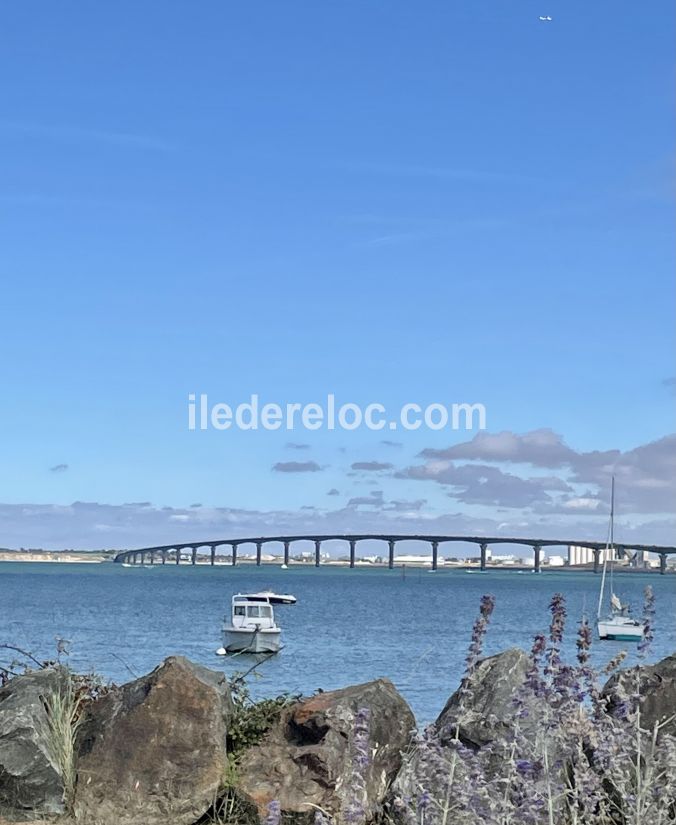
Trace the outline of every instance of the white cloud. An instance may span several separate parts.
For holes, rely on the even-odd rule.
[[[520,434],[504,431],[497,433],[479,433],[471,440],[442,449],[428,448],[419,453],[426,463],[399,471],[398,477],[430,479],[456,487],[454,494],[458,500],[467,503],[484,503],[510,507],[537,506],[545,513],[548,504],[554,509],[559,506],[576,507],[569,502],[579,498],[586,498],[607,506],[612,475],[616,478],[617,504],[621,511],[633,513],[673,513],[676,505],[676,435],[670,435],[625,451],[614,449],[602,451],[576,451],[566,444],[561,436],[547,428]],[[503,469],[504,465],[529,465],[534,468],[557,470],[559,485],[553,485],[553,478],[527,477],[508,473]],[[553,491],[570,492],[573,486],[583,484],[597,488],[584,494],[555,499],[549,494]],[[477,484],[485,485],[477,495]],[[591,511],[597,509],[589,505],[585,508]]]

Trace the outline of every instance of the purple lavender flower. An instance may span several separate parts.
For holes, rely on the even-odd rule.
[[[422,813],[429,809],[431,802],[431,794],[426,790],[419,795],[417,802],[417,809],[419,813]]]
[[[550,628],[550,639],[551,643],[557,645],[561,643],[565,626],[566,615],[565,598],[562,594],[558,593],[552,597],[550,604],[551,619]]]
[[[526,759],[516,759],[515,766],[518,773],[525,777],[530,778],[536,775],[537,771],[536,763]]]
[[[280,825],[281,817],[281,806],[278,800],[272,800],[267,807],[267,815],[265,821],[265,825]]]
[[[529,658],[529,668],[527,672],[524,687],[536,697],[542,697],[544,692],[545,687],[540,674],[540,665],[541,659],[546,649],[546,637],[542,634],[537,634],[534,639]],[[516,696],[514,702],[520,709],[523,716],[526,716],[528,712],[524,705],[522,692],[519,692]]]
[[[481,655],[483,647],[483,643],[494,608],[495,604],[495,597],[491,595],[485,595],[481,597],[479,615],[475,621],[473,627],[470,645],[466,659],[466,669],[461,691],[467,691],[469,680],[474,672]]]
[[[331,819],[327,816],[325,812],[316,808],[314,816],[314,825],[332,825]]]
[[[641,657],[645,657],[651,647],[654,637],[655,598],[651,585],[645,587],[644,596],[643,619],[643,637],[641,641],[638,645],[638,652]]]
[[[371,760],[369,750],[370,726],[370,710],[367,706],[358,709],[354,717],[354,722],[352,742],[352,764],[350,788],[350,795],[344,810],[344,818],[347,823],[363,823],[366,818],[366,772]]]
[[[589,660],[589,653],[592,642],[592,630],[586,618],[583,618],[579,626],[576,644],[578,661],[583,668]]]
[[[632,672],[619,677],[611,695],[601,691],[599,678],[607,671],[594,669],[590,663],[592,635],[589,623],[583,619],[576,634],[577,661],[565,662],[562,652],[566,615],[564,597],[557,593],[552,599],[549,638],[539,634],[534,640],[523,687],[515,692],[513,714],[487,745],[470,747],[461,738],[461,721],[485,710],[469,702],[477,677],[477,666],[494,601],[486,596],[474,627],[459,703],[451,723],[455,733],[447,738],[444,728],[431,727],[416,738],[413,751],[402,769],[406,781],[398,787],[395,806],[397,825],[542,825],[547,822],[572,822],[583,825],[672,822],[676,803],[676,737],[665,731],[658,735],[642,729],[638,713],[640,670],[636,671],[636,687],[633,692]],[[654,598],[648,590],[644,612],[645,638],[640,650],[646,652],[653,635]],[[618,656],[608,668],[614,670],[622,662]]]

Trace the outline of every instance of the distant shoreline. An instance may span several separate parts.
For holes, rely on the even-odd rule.
[[[60,551],[46,551],[41,553],[20,551],[0,551],[0,562],[16,562],[27,563],[38,562],[52,563],[56,562],[63,563],[97,563],[112,562],[112,556],[107,556],[103,554],[94,552]]]

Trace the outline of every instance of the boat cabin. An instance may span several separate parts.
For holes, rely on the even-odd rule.
[[[232,613],[231,620],[233,628],[248,628],[271,629],[276,627],[273,608],[274,604],[292,604],[296,602],[295,596],[283,595],[272,593],[264,592],[255,594],[238,594],[232,597]]]

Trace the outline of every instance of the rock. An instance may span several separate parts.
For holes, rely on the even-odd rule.
[[[339,823],[344,821],[348,806],[355,797],[354,765],[355,749],[355,718],[361,709],[368,708],[368,734],[369,764],[364,769],[365,785],[362,803],[368,822],[379,811],[389,784],[399,770],[403,751],[409,743],[416,722],[407,704],[388,679],[379,680],[331,692],[320,693],[287,709],[260,744],[246,752],[239,767],[237,789],[240,796],[256,807],[262,820],[269,801],[279,801],[285,822],[309,823],[314,821],[315,805],[327,812]]]
[[[54,820],[51,821],[47,820],[38,820],[32,819],[28,820],[22,819],[18,820],[16,819],[8,820],[0,816],[0,825],[54,825]],[[67,825],[67,823],[63,820],[59,820],[59,825]]]
[[[448,777],[453,771],[456,785],[464,788],[469,787],[471,780],[463,763],[458,763],[452,768],[454,753],[452,742],[457,735],[462,745],[482,757],[481,768],[490,779],[503,774],[506,755],[503,743],[509,741],[517,711],[514,700],[523,686],[529,667],[529,657],[521,650],[514,648],[479,661],[468,687],[470,693],[464,694],[459,688],[449,699],[436,721],[407,753],[402,767],[388,795],[387,806],[390,819],[398,825],[403,825],[421,816],[416,803],[422,787],[436,799],[443,799],[448,791]],[[531,706],[528,718],[520,720],[520,725],[526,736],[540,717],[539,708]],[[464,825],[467,816],[460,810],[448,816],[447,825]]]
[[[0,812],[29,810],[41,814],[59,813],[63,811],[63,787],[58,766],[50,741],[46,703],[51,695],[63,689],[68,672],[59,668],[36,671],[13,679],[0,690]]]
[[[478,663],[470,684],[471,693],[464,700],[464,708],[461,707],[463,697],[459,689],[452,695],[436,721],[435,726],[443,742],[455,736],[456,726],[459,721],[459,738],[469,747],[478,748],[504,737],[512,726],[515,714],[514,699],[524,683],[529,666],[529,659],[526,653],[515,647],[483,660]]]
[[[651,729],[657,723],[668,722],[661,728],[660,733],[676,736],[676,663],[676,652],[653,665],[630,668],[612,676],[603,688],[603,696],[608,698],[608,708],[611,713],[617,709],[621,699],[616,692],[619,686],[622,692],[630,695],[636,693],[636,679],[637,673],[639,678],[639,692],[641,697],[641,721],[642,727]]]
[[[118,825],[189,825],[202,816],[218,796],[226,770],[226,734],[233,707],[225,675],[208,670],[181,657],[170,657],[151,673],[104,696],[89,707],[78,735],[78,778],[75,799],[75,815],[80,822],[114,822]]]

